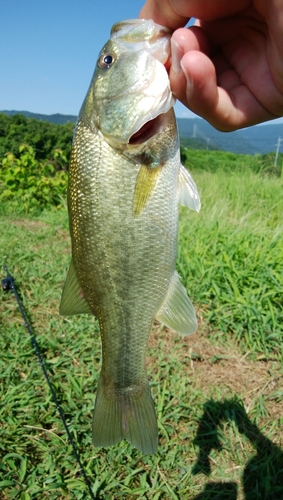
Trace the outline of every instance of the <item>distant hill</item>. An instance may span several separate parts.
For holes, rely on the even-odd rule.
[[[58,113],[56,114],[49,115],[34,113],[27,111],[20,111],[10,110],[12,111],[2,110],[4,111],[0,111],[0,113],[3,113],[9,116],[12,116],[16,114],[20,114],[26,116],[24,117],[50,122],[56,124],[64,124],[68,122],[75,123],[76,123],[77,117],[73,115],[63,115]]]
[[[283,136],[283,124],[272,124],[272,122],[265,125],[255,126],[237,131],[224,133],[218,131],[204,120],[200,118],[186,119],[177,118],[181,139],[190,138],[201,139],[206,142],[207,149],[219,149],[235,153],[250,154],[264,154],[275,150],[278,138]]]
[[[278,137],[283,137],[283,124],[275,124],[271,122],[260,126],[256,126],[233,132],[222,133],[218,131],[204,120],[200,118],[185,119],[181,118],[177,118],[181,139],[188,139],[183,141],[186,146],[197,148],[218,149],[235,153],[250,154],[264,154],[275,150]],[[33,113],[26,111],[9,111],[5,110],[0,112],[11,116],[17,114],[21,114],[27,117],[50,122],[57,124],[64,124],[68,122],[75,123],[78,117],[72,115],[65,115],[59,114],[48,115]]]

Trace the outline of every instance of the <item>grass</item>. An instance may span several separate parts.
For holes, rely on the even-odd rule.
[[[195,172],[194,177],[200,189],[203,205],[200,216],[181,208],[178,269],[196,307],[200,325],[198,333],[188,338],[180,337],[156,324],[150,337],[147,365],[159,423],[159,445],[157,455],[143,456],[125,442],[108,449],[93,448],[91,441],[91,420],[100,364],[100,340],[96,319],[84,315],[65,320],[58,315],[58,304],[70,257],[70,248],[66,212],[44,213],[37,217],[1,217],[0,222],[0,264],[6,261],[18,285],[70,430],[76,442],[96,497],[108,500],[124,499],[259,500],[278,500],[283,497],[283,469],[282,310],[283,270],[282,215],[283,211],[282,180],[246,173],[246,174]],[[86,486],[80,474],[65,433],[12,294],[2,293],[0,306],[0,499],[88,499]]]
[[[212,328],[216,327],[219,334],[227,339],[227,334],[241,344],[244,350],[248,348],[254,353],[273,354],[282,358],[282,348],[283,316],[282,301],[283,285],[282,276],[283,246],[282,242],[283,222],[283,210],[282,183],[278,179],[259,176],[247,172],[246,174],[215,174],[203,173],[196,176],[203,202],[200,217],[186,216],[183,209],[180,225],[180,256],[178,262],[178,268],[196,302],[208,311],[206,318]]]

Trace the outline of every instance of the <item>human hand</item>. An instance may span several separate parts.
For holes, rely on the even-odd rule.
[[[139,16],[152,19],[156,22],[174,30],[171,41],[172,50],[171,65],[169,73],[172,91],[176,98],[195,113],[203,117],[216,128],[223,131],[231,131],[283,116],[283,0],[238,0],[232,3],[224,0],[147,0]],[[197,18],[195,25],[187,29],[183,28],[191,17]]]

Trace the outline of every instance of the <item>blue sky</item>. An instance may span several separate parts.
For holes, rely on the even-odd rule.
[[[98,54],[104,44],[108,40],[111,27],[117,21],[137,17],[144,2],[143,0],[1,0],[0,11],[0,110],[25,110],[45,114],[59,113],[77,115],[87,91],[94,69]],[[178,117],[191,117],[196,116],[178,102],[174,108]],[[277,122],[283,122],[281,117]]]
[[[46,114],[59,113],[77,115],[89,85],[99,51],[108,39],[111,26],[116,22],[124,19],[137,17],[144,2],[139,0],[7,0],[1,0],[0,51],[1,74],[0,79],[0,110],[23,110]],[[179,103],[176,107],[177,116],[195,116]]]

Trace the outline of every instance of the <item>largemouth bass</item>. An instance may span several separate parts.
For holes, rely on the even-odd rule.
[[[99,446],[110,446],[125,438],[144,454],[154,453],[157,447],[158,433],[156,416],[145,367],[147,343],[154,317],[175,331],[185,334],[196,332],[197,324],[194,309],[175,270],[177,246],[178,202],[199,211],[200,203],[196,187],[189,173],[180,163],[179,141],[173,107],[174,103],[165,66],[169,57],[170,31],[149,20],[130,20],[113,25],[110,39],[100,52],[93,77],[79,115],[74,137],[69,172],[68,203],[72,252],[72,259],[61,299],[60,314],[65,315],[88,313],[95,315],[99,321],[102,344],[102,366],[97,391],[93,420],[93,444]]]

